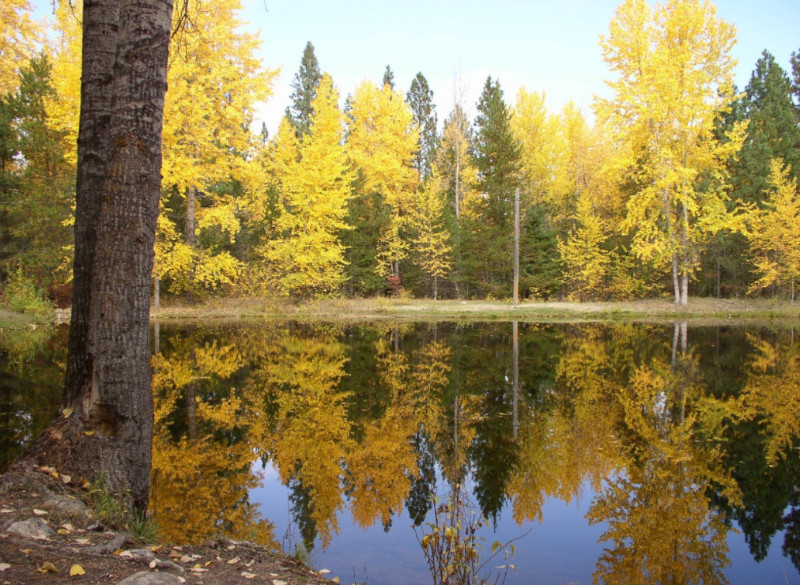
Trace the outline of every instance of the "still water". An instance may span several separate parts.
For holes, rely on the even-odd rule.
[[[515,554],[506,562],[503,549],[483,570],[513,562],[508,584],[669,583],[800,584],[800,345],[791,327],[699,327],[677,324],[387,323],[351,325],[283,322],[244,326],[157,326],[154,335],[155,432],[151,507],[165,539],[203,541],[218,534],[282,546],[289,552],[300,551],[318,569],[328,569],[344,583],[398,585],[431,583],[427,557],[442,553],[431,533],[447,528],[448,514],[460,521],[462,530],[479,524],[472,549],[484,547],[479,564],[488,559],[494,542],[514,544]],[[0,444],[3,464],[55,415],[65,354],[64,330],[40,330],[0,337]]]

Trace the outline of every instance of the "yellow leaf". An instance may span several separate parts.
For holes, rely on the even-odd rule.
[[[89,437],[91,437],[95,435],[94,431],[85,431],[84,434]]]
[[[62,474],[60,478],[63,483],[68,484],[71,482],[71,476]]]
[[[74,564],[70,569],[70,573],[69,571],[70,576],[74,576],[85,575],[85,570],[78,564]]]
[[[70,407],[62,410],[62,415],[63,413],[64,418],[69,418],[74,411],[75,410],[71,407]]]
[[[59,573],[59,571],[52,563],[48,561],[39,567],[37,563],[37,571],[43,573]]]

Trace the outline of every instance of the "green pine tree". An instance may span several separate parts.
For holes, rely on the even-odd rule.
[[[69,221],[72,214],[71,206],[74,200],[74,167],[67,162],[65,156],[68,150],[65,135],[49,127],[46,102],[57,98],[51,84],[51,65],[43,53],[20,70],[18,91],[3,97],[0,112],[0,212],[2,220],[2,251],[0,266],[5,273],[20,270],[33,279],[36,286],[65,301],[68,297],[67,284],[70,280],[72,231]]]
[[[514,192],[519,183],[521,160],[521,148],[514,137],[510,123],[511,113],[503,98],[503,93],[499,83],[488,77],[478,103],[478,114],[475,124],[475,166],[478,172],[478,190],[483,194],[480,217],[472,221],[467,238],[473,278],[486,295],[510,296],[513,274],[513,230]]]
[[[419,147],[414,160],[414,165],[423,181],[431,176],[432,166],[435,159],[438,144],[437,127],[437,118],[433,98],[434,94],[424,76],[420,71],[412,81],[406,100],[410,107],[414,116],[414,120],[420,129]]]
[[[791,178],[797,178],[800,171],[800,128],[797,124],[795,109],[792,100],[792,82],[788,75],[778,64],[769,52],[764,51],[757,63],[745,91],[743,101],[744,115],[749,121],[747,137],[738,157],[738,162],[733,164],[734,184],[733,197],[746,201],[759,204],[769,189],[770,161],[775,158],[783,159],[791,170]]]
[[[322,76],[314,50],[313,44],[309,40],[304,50],[299,70],[296,74],[291,86],[294,90],[291,96],[292,106],[287,108],[286,115],[296,131],[297,137],[301,139],[310,132],[310,122],[313,115],[312,103],[316,96],[317,89],[321,80]]]
[[[394,74],[389,64],[387,64],[386,68],[383,75],[382,86],[388,85],[393,90],[395,89]]]

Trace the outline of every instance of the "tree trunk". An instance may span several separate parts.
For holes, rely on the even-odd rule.
[[[186,193],[186,206],[187,204],[185,227],[185,234],[186,242],[191,251],[194,252],[197,244],[196,235],[196,211],[197,189],[192,186],[187,188]],[[186,292],[186,301],[191,305],[194,301],[194,296],[191,287],[194,280],[194,274],[191,275],[189,287]],[[192,266],[192,272],[194,272],[194,263]]]
[[[513,302],[514,306],[517,306],[519,302],[519,265],[520,243],[520,219],[519,215],[520,211],[520,195],[518,186],[515,190],[514,207],[514,253],[513,292]]]
[[[672,267],[673,287],[675,299],[675,304],[679,304],[681,302],[679,274],[678,257],[677,253],[673,252],[672,257]]]
[[[172,6],[172,0],[85,0],[83,16],[83,55],[76,205],[73,301],[63,404],[70,416],[60,420],[66,429],[50,433],[50,439],[65,446],[60,455],[47,451],[63,465],[92,480],[102,477],[107,487],[141,510],[148,504],[153,416],[149,337],[150,286],[161,174],[161,136]]]

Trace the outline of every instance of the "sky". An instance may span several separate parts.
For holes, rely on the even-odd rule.
[[[610,96],[604,80],[610,77],[599,47],[599,37],[608,33],[609,24],[621,0],[401,0],[243,0],[242,16],[252,30],[260,30],[261,56],[265,67],[282,71],[273,86],[273,97],[257,111],[273,136],[290,101],[291,85],[307,41],[312,41],[321,69],[331,75],[343,99],[365,79],[380,84],[387,64],[394,72],[396,87],[405,95],[415,74],[422,72],[433,91],[440,125],[451,109],[457,94],[472,115],[487,75],[499,80],[507,102],[512,105],[521,86],[530,92],[545,92],[550,111],[559,111],[570,98],[591,119],[591,107],[594,95]],[[768,49],[788,72],[791,52],[800,50],[800,0],[717,0],[718,15],[737,28],[737,42],[732,53],[739,62],[735,82],[743,89],[762,51]],[[34,0],[39,10],[49,10],[50,0]]]
[[[396,87],[405,94],[414,76],[421,71],[433,90],[440,125],[452,108],[455,94],[460,94],[472,113],[488,74],[500,81],[507,103],[513,104],[519,89],[546,93],[548,108],[557,112],[571,99],[589,118],[594,95],[610,96],[604,80],[611,78],[598,42],[601,35],[606,35],[619,0],[458,0],[404,0],[398,3],[381,0],[244,0],[243,19],[261,30],[263,63],[270,68],[281,68],[271,100],[260,111],[273,135],[285,109],[290,103],[291,85],[307,41],[312,41],[321,69],[331,75],[343,98],[366,79],[380,84],[387,63],[394,72]],[[737,27],[737,42],[732,51],[738,62],[735,82],[743,89],[762,51],[768,49],[788,72],[791,52],[800,50],[800,0],[718,0],[717,15]]]

